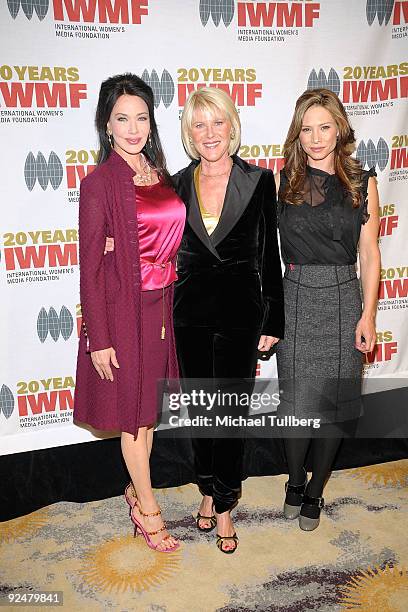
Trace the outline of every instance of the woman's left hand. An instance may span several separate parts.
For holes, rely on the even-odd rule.
[[[273,345],[275,345],[278,341],[279,343],[279,338],[274,337],[265,335],[261,335],[260,340],[258,346],[258,350],[263,351],[269,351]]]
[[[108,252],[110,252],[114,251],[114,239],[115,238],[107,236],[106,239],[104,253],[105,256]]]
[[[373,319],[366,319],[362,317],[357,324],[355,334],[355,348],[363,353],[367,353],[372,351],[376,342],[376,333],[375,324]]]

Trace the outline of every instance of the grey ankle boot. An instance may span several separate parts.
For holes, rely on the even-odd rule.
[[[302,485],[295,486],[290,484],[288,480],[285,484],[285,489],[286,495],[284,504],[283,508],[283,512],[286,519],[293,520],[299,516],[305,490],[307,483],[307,477],[305,481]]]

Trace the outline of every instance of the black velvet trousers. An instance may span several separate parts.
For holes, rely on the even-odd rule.
[[[175,327],[175,332],[180,371],[181,376],[196,389],[203,386],[208,386],[207,380],[213,379],[212,389],[231,390],[226,379],[230,380],[233,388],[236,381],[240,379],[254,380],[257,356],[257,347],[260,335],[260,331],[237,328],[228,329],[213,327],[186,327]],[[194,438],[193,430],[193,444],[195,467],[197,481],[201,494],[213,497],[216,512],[221,513],[232,509],[236,504],[241,493],[243,452],[244,448],[244,439],[235,437],[219,437],[217,430],[213,436],[209,431],[209,437]],[[225,414],[219,407],[215,406],[211,416],[218,410]],[[252,383],[246,390],[252,392]],[[207,379],[204,383],[200,384],[200,379]],[[234,415],[234,406],[230,411]]]

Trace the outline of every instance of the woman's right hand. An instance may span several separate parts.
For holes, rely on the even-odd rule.
[[[105,256],[107,253],[108,252],[113,252],[114,250],[114,238],[112,237],[108,237],[106,238],[104,254]]]
[[[113,376],[110,363],[111,365],[111,362],[116,369],[120,367],[117,360],[115,351],[112,347],[102,350],[91,352],[91,359],[93,364],[99,375],[102,380],[106,379],[107,380],[113,381]]]

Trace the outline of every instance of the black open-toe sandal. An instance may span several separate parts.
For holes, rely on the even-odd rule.
[[[238,546],[239,539],[235,532],[233,536],[221,536],[217,534],[216,546],[218,547],[220,551],[226,554],[231,554],[235,552]],[[225,540],[233,540],[235,544],[235,547],[231,549],[227,550],[223,549],[223,544]]]
[[[196,525],[199,531],[204,532],[209,532],[213,530],[217,523],[217,521],[215,515],[209,516],[211,517],[201,515],[198,511],[196,518],[195,516]],[[210,526],[208,527],[201,527],[199,523],[200,520],[206,520],[210,521]]]

